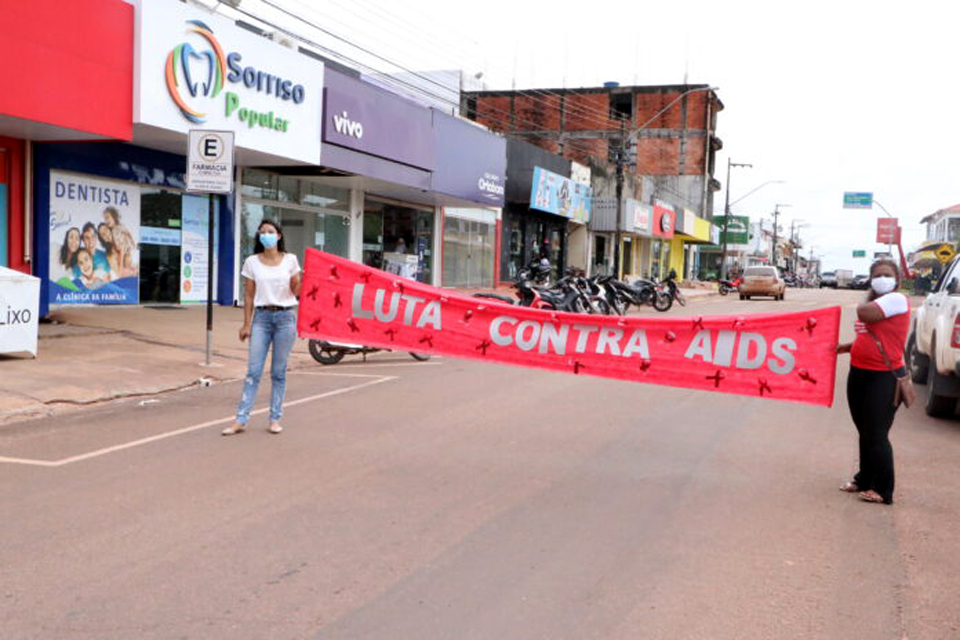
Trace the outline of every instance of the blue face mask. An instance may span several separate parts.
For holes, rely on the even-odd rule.
[[[274,233],[259,233],[259,239],[264,248],[268,249],[275,248],[278,242],[278,236]]]

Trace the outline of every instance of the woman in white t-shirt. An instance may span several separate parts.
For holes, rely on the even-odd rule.
[[[296,339],[296,310],[301,283],[299,263],[295,255],[286,252],[281,227],[276,223],[264,220],[259,226],[253,255],[245,260],[241,273],[244,279],[244,323],[239,332],[240,341],[250,338],[248,368],[235,422],[221,432],[224,436],[245,432],[255,398],[269,348],[272,343],[270,416],[269,433],[279,434],[282,430],[280,422],[285,391],[287,360]]]

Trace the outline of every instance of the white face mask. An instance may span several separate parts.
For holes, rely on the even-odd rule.
[[[883,295],[892,292],[896,286],[896,279],[888,276],[882,276],[878,277],[874,277],[871,281],[871,288],[879,295]]]

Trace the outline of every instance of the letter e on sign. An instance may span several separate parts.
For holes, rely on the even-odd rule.
[[[232,131],[190,130],[188,137],[187,170],[187,190],[192,192],[213,193],[229,193],[233,190],[234,135]]]

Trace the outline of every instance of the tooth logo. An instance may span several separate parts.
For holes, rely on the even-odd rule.
[[[200,35],[209,47],[198,50],[192,43],[186,42],[179,44],[168,54],[165,67],[166,86],[171,97],[184,116],[193,123],[205,123],[206,113],[190,106],[196,103],[197,99],[214,98],[222,91],[226,74],[226,58],[222,48],[209,27],[199,20],[189,20],[186,32]]]

